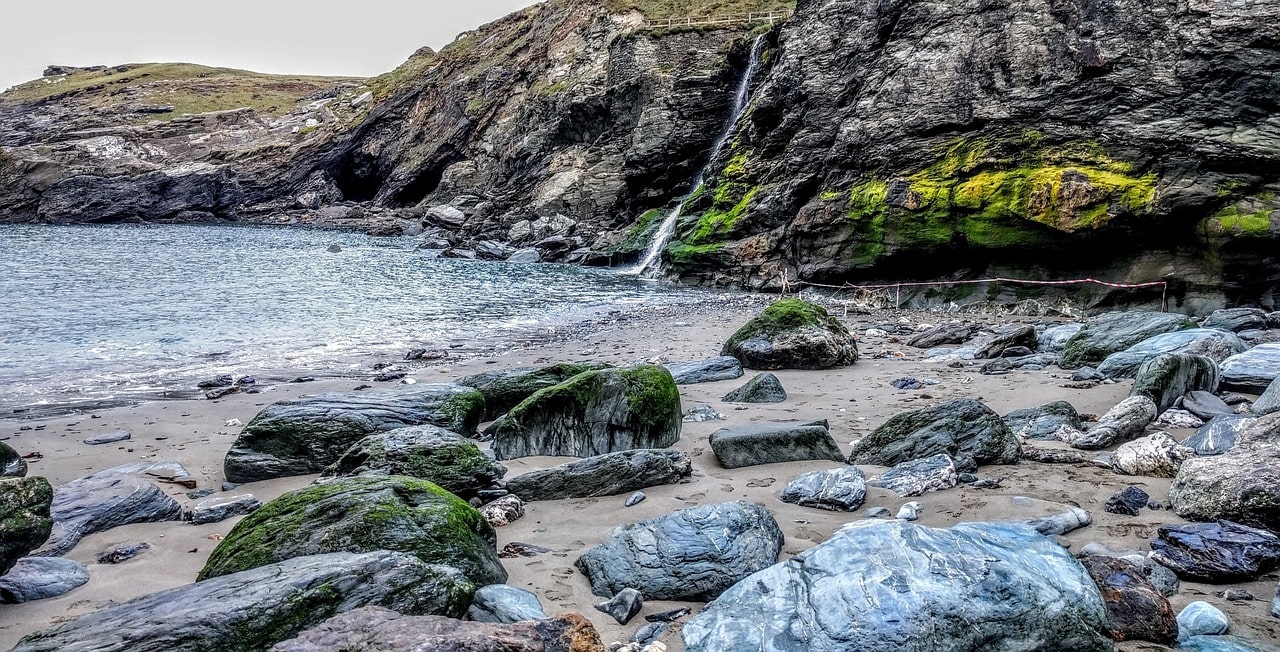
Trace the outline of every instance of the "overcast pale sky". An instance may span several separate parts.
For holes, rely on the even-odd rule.
[[[219,0],[215,2],[156,2],[152,0],[18,0],[4,3],[5,27],[0,34],[0,90],[39,77],[48,64],[84,66],[142,62],[188,62],[276,73],[370,76],[391,70],[424,44],[439,49],[460,33],[535,2],[530,0],[424,0],[417,2],[385,0],[357,0],[341,3],[306,3],[271,0]]]

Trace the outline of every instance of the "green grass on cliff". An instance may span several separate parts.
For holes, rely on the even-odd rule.
[[[182,63],[150,63],[118,66],[99,71],[79,70],[63,75],[38,79],[18,86],[0,95],[0,101],[18,103],[53,100],[78,102],[90,109],[107,110],[129,106],[173,106],[171,113],[143,114],[147,119],[166,119],[185,114],[196,114],[247,107],[264,114],[279,115],[296,108],[299,101],[344,81],[358,81],[351,78],[271,75],[239,70]]]
[[[657,20],[677,18],[707,18],[715,16],[736,15],[744,15],[756,12],[785,11],[795,10],[795,0],[606,0],[604,6],[612,13],[622,13],[639,10],[648,20]]]

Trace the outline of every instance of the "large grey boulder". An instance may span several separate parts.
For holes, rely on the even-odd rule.
[[[843,455],[830,433],[828,423],[823,420],[807,422],[768,422],[737,425],[722,428],[712,433],[709,442],[713,452],[722,467],[728,469],[783,462],[817,460],[845,461]]]
[[[21,559],[6,573],[0,577],[0,603],[15,604],[61,596],[88,582],[90,578],[87,568],[82,564],[70,559],[50,557],[26,557]]]
[[[402,476],[365,476],[338,479],[284,494],[240,521],[213,551],[199,575],[201,581],[296,557],[336,552],[367,552],[375,550],[393,550],[412,554],[426,562],[456,567],[479,586],[506,582],[507,576],[495,551],[496,535],[491,525],[472,506],[432,483]]]
[[[778,378],[773,373],[765,372],[757,375],[742,386],[730,392],[723,397],[723,402],[740,403],[779,403],[787,401],[787,393]]]
[[[1264,392],[1280,375],[1280,342],[1260,345],[1227,359],[1221,365],[1223,389],[1258,394]]]
[[[1280,567],[1280,537],[1270,531],[1224,520],[1213,523],[1194,523],[1182,525],[1163,525],[1158,528],[1156,537],[1151,543],[1151,559],[1172,570],[1182,579],[1216,584],[1249,581]]]
[[[13,652],[189,652],[262,651],[336,614],[367,605],[376,605],[407,614],[437,614],[462,617],[476,587],[453,567],[429,565],[412,556],[399,552],[377,551],[364,554],[338,553],[301,557],[152,594],[109,607],[24,637]]]
[[[1067,401],[1056,401],[1033,408],[1022,409],[1011,412],[1003,417],[1003,421],[1015,435],[1019,437],[1040,440],[1057,440],[1059,430],[1064,426],[1077,430],[1083,430],[1085,426],[1076,409]]]
[[[981,464],[1013,464],[1021,458],[1021,443],[1000,417],[984,404],[972,399],[956,399],[925,408],[897,415],[855,444],[848,459],[848,463],[888,466],[945,453],[952,457],[960,471],[971,471]]]
[[[1237,333],[1249,330],[1262,330],[1267,328],[1267,313],[1263,310],[1256,308],[1234,308],[1214,311],[1202,324],[1203,329],[1217,329]]]
[[[587,619],[578,614],[569,613],[534,621],[514,623],[473,622],[438,616],[409,616],[378,607],[364,607],[337,615],[292,639],[282,642],[271,648],[270,652],[605,652],[598,633]]]
[[[337,460],[354,444],[372,434],[416,425],[435,425],[454,432],[474,433],[484,410],[484,396],[474,388],[449,384],[418,384],[409,389],[381,392],[366,392],[325,394],[278,402],[267,407],[245,426],[225,458],[224,470],[227,481],[241,483],[321,472]]]
[[[1218,363],[1247,349],[1247,345],[1235,334],[1221,330],[1207,329],[1190,329],[1154,336],[1106,358],[1096,369],[1105,377],[1112,379],[1131,378],[1145,362],[1160,355],[1172,353],[1183,353],[1205,356]]]
[[[928,349],[950,344],[961,344],[972,339],[977,332],[977,327],[967,324],[954,322],[937,325],[922,332],[907,341],[907,345],[917,348]]]
[[[562,383],[583,372],[609,368],[609,364],[589,362],[585,363],[562,363],[539,368],[521,368],[494,371],[463,377],[456,384],[475,388],[483,394],[485,406],[483,420],[493,420],[504,414],[538,391]],[[472,431],[458,431],[466,434]]]
[[[654,486],[678,483],[692,474],[692,466],[688,453],[667,450],[639,449],[596,456],[545,469],[528,472],[507,481],[507,489],[526,501],[554,500],[615,495],[635,491]]]
[[[975,350],[974,359],[992,359],[1002,357],[1006,350],[1016,347],[1022,347],[1033,351],[1037,345],[1037,338],[1035,329],[1032,325],[1020,324],[1007,324],[999,329],[993,334],[981,338],[973,344]]]
[[[831,511],[855,511],[865,502],[866,492],[865,474],[858,467],[843,467],[837,469],[807,472],[793,479],[782,492],[781,501]]]
[[[954,487],[958,482],[958,475],[954,461],[949,455],[941,454],[935,456],[900,463],[879,477],[871,480],[868,485],[889,490],[902,497],[913,497]]]
[[[1276,378],[1268,387],[1251,407],[1251,412],[1257,415],[1263,415],[1270,414],[1274,412],[1280,412],[1280,378]]]
[[[1137,371],[1131,396],[1145,396],[1152,399],[1157,405],[1158,413],[1168,409],[1187,393],[1193,391],[1215,392],[1221,379],[1217,365],[1211,358],[1183,353],[1161,354],[1145,362]]]
[[[746,500],[691,508],[666,516],[617,527],[602,544],[588,551],[575,564],[588,577],[595,595],[611,598],[624,588],[638,588],[648,600],[675,600],[708,601],[716,599],[726,589],[755,572],[774,564],[785,539],[775,519],[760,505]]]
[[[491,459],[474,443],[457,434],[436,426],[424,425],[377,433],[364,438],[355,444],[323,472],[323,477],[367,475],[402,475],[430,481],[463,498],[470,498],[480,490],[491,486],[504,476],[507,469]]]
[[[60,556],[72,550],[83,537],[127,524],[178,521],[183,517],[182,505],[166,493],[153,481],[146,479],[145,466],[128,465],[109,469],[60,485],[54,490],[51,511],[54,522],[52,533],[43,547],[34,554],[41,556]],[[176,477],[186,476],[183,469]]]
[[[1135,476],[1172,478],[1176,476],[1182,464],[1196,455],[1194,450],[1177,442],[1172,436],[1163,432],[1157,432],[1148,436],[1123,444],[1115,450],[1111,457],[1111,467],[1118,473]]]
[[[537,596],[528,591],[503,584],[491,584],[477,590],[467,611],[468,619],[479,622],[506,623],[545,619],[547,616]]]
[[[671,373],[677,385],[699,384],[741,378],[744,374],[743,368],[737,358],[730,356],[720,356],[716,358],[687,362],[670,363],[665,366]]]
[[[29,478],[0,479],[0,576],[9,571],[17,561],[46,542],[54,526],[51,511],[54,492],[48,481],[40,476]]]
[[[1251,420],[1248,427],[1240,432],[1237,445],[1224,454],[1205,457],[1200,456],[1184,461],[1170,489],[1169,499],[1171,507],[1183,518],[1201,521],[1226,519],[1280,532],[1280,412]]]
[[[28,468],[26,461],[22,459],[21,455],[14,449],[7,444],[0,442],[0,478],[22,477],[26,475]]]
[[[822,369],[853,364],[859,359],[856,340],[841,323],[820,306],[798,299],[784,299],[774,303],[732,335],[723,347],[722,354],[736,357],[746,368],[760,370],[799,369]]]
[[[1089,320],[1081,330],[1065,344],[1062,354],[1062,364],[1066,369],[1088,365],[1097,366],[1108,356],[1126,349],[1156,335],[1182,330],[1195,325],[1184,316],[1167,313],[1134,311],[1106,313]]]
[[[1206,391],[1190,391],[1182,399],[1180,408],[1191,413],[1201,419],[1208,420],[1218,416],[1236,414],[1235,410],[1218,396]]]
[[[825,542],[741,581],[685,624],[682,633],[688,652],[719,652],[727,650],[804,650],[812,652],[987,651],[1100,652],[1113,650],[1106,608],[1094,582],[1076,560],[1053,540],[1022,524],[963,523],[948,529],[934,529],[900,521],[862,521],[848,525]]]
[[[679,391],[670,373],[664,367],[646,365],[623,369],[607,369],[582,373],[561,384],[540,390],[511,410],[495,433],[493,451],[499,460],[531,456],[565,456],[584,457],[635,449],[664,448],[676,443],[681,432],[682,414]]]
[[[1084,450],[1098,450],[1129,441],[1142,435],[1148,425],[1155,421],[1158,414],[1157,406],[1151,398],[1141,395],[1128,398],[1118,404],[1101,417],[1098,423],[1086,432],[1079,432],[1063,429],[1059,434],[1065,442],[1073,447]]]
[[[1070,323],[1050,326],[1038,331],[1036,350],[1043,353],[1061,353],[1067,344],[1085,325],[1080,323]]]

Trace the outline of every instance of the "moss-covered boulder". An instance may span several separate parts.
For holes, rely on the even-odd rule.
[[[1188,392],[1194,391],[1215,392],[1220,382],[1220,370],[1212,358],[1184,353],[1171,353],[1152,358],[1140,366],[1130,396],[1146,396],[1155,402],[1160,413],[1171,407]]]
[[[49,538],[53,525],[51,514],[53,490],[48,480],[41,477],[0,480],[0,575],[7,573],[19,559],[40,546]]]
[[[821,369],[852,364],[859,358],[856,340],[838,320],[828,314],[823,307],[798,299],[784,299],[774,303],[734,333],[723,347],[722,354],[735,357],[747,368],[759,370],[800,369]]]
[[[679,391],[670,372],[663,367],[644,365],[625,369],[609,369],[586,372],[558,385],[540,390],[511,410],[495,434],[493,449],[498,460],[540,455],[587,457],[628,450],[669,447],[679,439],[682,417]]]
[[[283,495],[242,520],[214,550],[198,578],[202,580],[234,573],[300,556],[337,552],[399,551],[412,554],[427,563],[452,566],[463,571],[478,586],[505,582],[508,575],[497,558],[495,532],[479,512],[462,500],[431,482],[402,476],[365,476],[329,481]]]
[[[21,457],[18,452],[8,445],[0,442],[0,478],[19,477],[24,477],[28,470],[26,462]]]
[[[498,418],[538,391],[561,383],[581,373],[611,367],[608,363],[589,362],[585,363],[562,363],[540,368],[521,368],[488,372],[464,377],[458,380],[457,384],[475,388],[483,394],[485,401],[484,421]]]
[[[323,394],[275,403],[262,410],[243,430],[225,458],[224,469],[227,480],[240,483],[321,472],[341,457],[350,447],[371,434],[417,425],[435,425],[457,433],[474,433],[484,411],[484,396],[476,389],[452,384],[415,385],[412,389],[377,392]]]
[[[1021,458],[1021,443],[998,414],[974,399],[956,399],[925,408],[896,415],[855,444],[848,460],[850,464],[891,466],[944,453],[951,456],[960,470],[970,471],[982,464],[1014,464]]]
[[[1083,366],[1097,366],[1112,354],[1123,351],[1148,339],[1163,334],[1195,327],[1195,323],[1184,315],[1154,312],[1135,311],[1131,312],[1111,312],[1093,318],[1067,342],[1063,350],[1061,364],[1063,368],[1077,368]]]
[[[401,475],[430,481],[464,499],[474,496],[477,491],[491,486],[506,473],[506,468],[492,460],[472,442],[457,434],[435,426],[427,426],[404,428],[368,436],[354,445],[336,462],[324,471],[323,476]]]

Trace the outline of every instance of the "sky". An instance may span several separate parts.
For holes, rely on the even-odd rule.
[[[534,0],[358,0],[341,3],[307,3],[272,0],[219,0],[215,2],[156,2],[152,0],[18,0],[5,6],[5,27],[0,34],[0,90],[40,77],[48,64],[81,66],[152,62],[184,62],[252,70],[260,72],[352,76],[373,76],[393,69],[424,44],[438,49],[460,34],[529,4]]]

